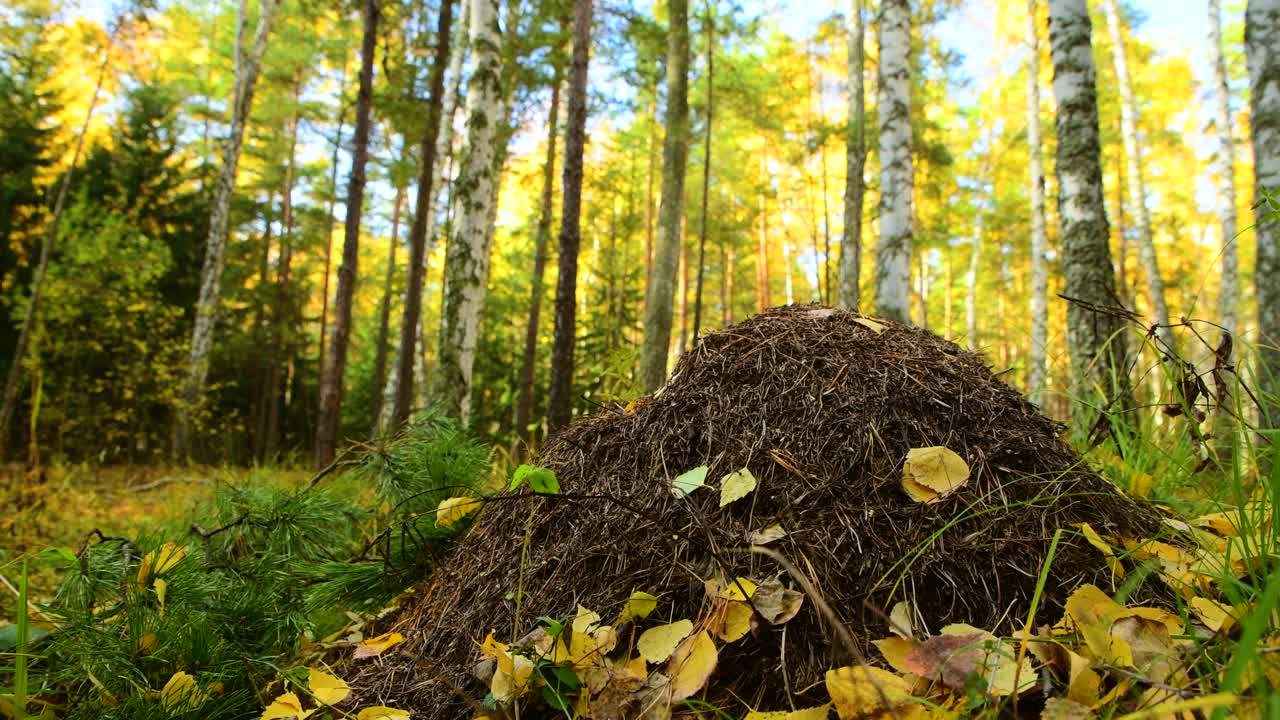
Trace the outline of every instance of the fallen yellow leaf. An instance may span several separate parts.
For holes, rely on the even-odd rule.
[[[883,669],[862,665],[858,666],[847,666],[828,671],[825,676],[825,685],[840,719],[847,720],[863,717],[896,716],[905,720],[919,716],[920,706],[914,703],[906,680]]]
[[[651,628],[642,633],[637,642],[637,649],[644,658],[650,662],[657,663],[665,661],[674,651],[681,641],[693,631],[693,623],[686,619],[672,623]]]
[[[408,720],[411,716],[409,711],[382,706],[374,706],[362,709],[357,716],[357,720]]]
[[[379,656],[390,648],[402,642],[405,638],[398,632],[389,632],[375,637],[362,640],[355,650],[354,659],[359,659]]]
[[[148,553],[139,564],[137,583],[139,590],[145,589],[153,577],[159,577],[170,570],[188,554],[186,549],[173,543],[165,543],[159,548]]]
[[[1113,575],[1118,578],[1125,578],[1125,569],[1115,554],[1113,546],[1096,532],[1089,523],[1081,523],[1076,525],[1081,531],[1086,540],[1103,554],[1106,562]]]
[[[671,702],[678,702],[694,695],[705,686],[716,666],[718,655],[714,642],[705,630],[685,639],[672,655],[668,667],[671,680]]]
[[[929,504],[938,502],[967,483],[970,471],[966,462],[955,452],[945,447],[933,446],[934,447],[914,448],[909,451],[903,469],[903,488],[912,499],[918,502]]]
[[[299,699],[295,693],[287,691],[274,699],[261,716],[261,720],[276,720],[281,719],[286,720],[291,718],[302,720],[313,714],[315,710],[304,710]]]
[[[530,685],[535,666],[532,660],[522,655],[516,654],[506,654],[497,658],[497,664],[491,683],[491,691],[498,702],[503,703],[510,703],[522,694]]]
[[[756,489],[757,481],[748,468],[744,467],[723,477],[721,481],[720,508],[724,507],[735,501],[744,497]]]
[[[878,334],[883,332],[886,328],[886,326],[878,322],[862,317],[855,317],[854,322],[864,326]]]
[[[639,591],[634,591],[628,600],[615,624],[620,624],[629,620],[646,618],[656,607],[658,598],[650,593]]]
[[[480,508],[482,502],[475,498],[464,496],[446,498],[438,506],[436,514],[436,524],[441,527],[450,528],[455,524]]]
[[[317,701],[325,705],[335,705],[346,699],[350,694],[351,688],[345,681],[315,668],[309,668],[308,686]]]
[[[160,695],[161,705],[172,714],[193,710],[203,704],[206,699],[203,693],[198,687],[193,676],[183,671],[178,671],[173,674],[162,689]]]
[[[786,531],[778,524],[774,524],[760,530],[754,531],[748,534],[748,542],[753,545],[766,545],[782,538],[787,535]]]
[[[1189,603],[1193,612],[1205,626],[1215,633],[1230,629],[1235,622],[1234,609],[1226,605],[1213,600],[1197,596],[1191,599]]]

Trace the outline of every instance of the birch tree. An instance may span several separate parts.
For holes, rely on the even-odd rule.
[[[1273,428],[1280,426],[1280,216],[1280,202],[1274,199],[1266,201],[1262,192],[1280,193],[1280,0],[1249,0],[1245,16],[1245,51],[1250,83],[1251,123],[1254,160],[1255,187],[1259,196],[1255,206],[1257,246],[1256,295],[1258,314],[1260,385],[1265,398],[1264,427]]]
[[[365,0],[363,8],[363,33],[361,49],[361,64],[353,141],[352,165],[349,178],[342,259],[338,272],[338,280],[334,306],[335,315],[328,357],[322,365],[319,392],[319,407],[315,448],[316,468],[322,468],[332,462],[336,451],[355,286],[358,271],[359,239],[366,179],[372,98],[373,70],[379,15],[378,0]]]
[[[909,64],[911,49],[911,24],[910,7],[907,0],[883,0],[879,23],[880,58],[879,62],[878,105],[880,112],[880,135],[879,146],[881,169],[880,234],[876,263],[876,315],[906,323],[910,323],[910,298],[913,221],[913,175]]]
[[[844,197],[844,226],[839,273],[840,285],[839,302],[841,306],[850,309],[857,309],[860,301],[860,287],[863,201],[865,192],[864,172],[866,159],[865,136],[865,98],[864,77],[865,55],[865,26],[863,16],[863,0],[854,0],[850,13],[848,33],[848,92],[847,173]]]
[[[1038,405],[1043,404],[1046,381],[1046,354],[1048,321],[1047,300],[1047,235],[1045,201],[1045,180],[1042,155],[1042,137],[1040,121],[1040,53],[1037,0],[1027,0],[1027,130],[1029,158],[1029,189],[1031,220],[1031,332],[1028,365],[1028,393],[1032,402]]]
[[[703,290],[705,266],[705,250],[708,231],[709,189],[711,177],[712,143],[714,112],[714,66],[715,40],[715,18],[714,7],[711,0],[707,0],[704,27],[706,43],[706,104],[703,143],[703,185],[702,189],[700,225],[692,338],[693,345],[697,346],[701,330]]]
[[[230,126],[224,149],[222,166],[215,184],[189,356],[188,367],[175,427],[175,451],[179,457],[185,457],[189,447],[192,413],[200,402],[206,383],[220,298],[231,206],[246,126],[274,18],[282,0],[261,0],[253,44],[246,55],[243,40],[247,22],[248,0],[241,0],[238,10],[236,36],[233,52],[234,78]]]
[[[427,109],[427,121],[421,145],[422,158],[418,180],[418,190],[410,236],[410,256],[408,270],[408,278],[397,362],[400,381],[395,395],[390,429],[395,430],[408,419],[412,405],[413,384],[406,381],[413,376],[418,340],[421,333],[421,309],[425,270],[428,217],[434,215],[431,204],[432,186],[436,179],[437,152],[442,118],[446,66],[450,53],[450,36],[453,6],[452,0],[443,0],[440,7],[436,35],[436,47],[430,83],[430,103]]]
[[[1056,163],[1066,296],[1102,307],[1112,305],[1115,295],[1115,275],[1109,248],[1109,230],[1104,208],[1096,87],[1096,76],[1091,43],[1091,25],[1086,0],[1048,0],[1051,55],[1054,72],[1053,89],[1057,105],[1056,129],[1057,137]],[[1094,312],[1078,301],[1068,304],[1067,345],[1077,380],[1102,392],[1106,398],[1114,398],[1125,371],[1125,345],[1121,338],[1112,338],[1123,329],[1120,320],[1110,314]],[[1093,418],[1083,411],[1072,418],[1078,428],[1089,428]]]
[[[674,297],[681,243],[683,199],[689,140],[688,92],[689,45],[688,0],[670,0],[667,57],[667,92],[665,118],[666,133],[663,154],[663,174],[660,195],[657,242],[651,287],[645,298],[644,333],[640,361],[640,382],[645,391],[652,392],[665,383],[673,320]]]
[[[583,162],[587,108],[586,101],[592,18],[592,0],[575,0],[573,7],[573,48],[570,64],[564,163],[562,185],[563,189],[554,332],[548,405],[548,427],[554,430],[568,425],[571,419],[576,319],[578,254],[581,239],[580,220],[582,206]]]
[[[1219,324],[1229,333],[1235,333],[1238,315],[1237,306],[1239,294],[1237,231],[1236,196],[1234,179],[1235,169],[1235,149],[1231,126],[1230,96],[1222,38],[1220,0],[1208,0],[1208,41],[1214,93],[1214,133],[1217,145],[1214,167],[1216,179],[1216,197],[1221,233],[1222,247],[1220,256],[1221,276],[1218,309]]]
[[[1146,197],[1146,185],[1137,127],[1137,108],[1127,63],[1124,36],[1117,0],[1104,0],[1103,7],[1112,35],[1112,53],[1120,96],[1121,131],[1126,159],[1130,207],[1136,223],[1138,254],[1147,282],[1152,312],[1158,325],[1157,333],[1167,346],[1172,347],[1174,340],[1171,331],[1164,283],[1160,271],[1152,233],[1151,218]]]
[[[472,0],[469,34],[472,57],[466,108],[467,138],[455,186],[459,211],[458,227],[448,246],[444,271],[444,311],[442,316],[438,366],[432,392],[444,413],[465,422],[469,419],[471,381],[487,275],[491,240],[489,217],[497,199],[496,146],[503,113],[501,46],[496,0]]]

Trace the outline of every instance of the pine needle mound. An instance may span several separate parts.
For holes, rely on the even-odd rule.
[[[707,337],[682,358],[664,390],[629,407],[605,407],[550,439],[538,459],[557,474],[565,497],[509,499],[490,502],[454,555],[420,588],[391,629],[405,634],[407,653],[359,668],[355,683],[380,700],[414,709],[415,717],[454,718],[474,712],[457,695],[482,698],[487,689],[469,674],[488,631],[510,640],[526,523],[535,505],[517,634],[532,630],[538,616],[571,617],[579,604],[613,618],[633,591],[643,590],[661,597],[650,623],[697,617],[705,599],[703,581],[718,572],[761,579],[779,575],[791,588],[798,585],[773,559],[749,550],[748,534],[778,523],[788,534],[769,544],[805,574],[873,659],[869,641],[888,635],[887,611],[897,600],[910,599],[931,632],[955,621],[1003,632],[1022,627],[1054,530],[1064,529],[1037,622],[1055,622],[1069,592],[1083,581],[1109,582],[1101,556],[1072,527],[1086,521],[1105,536],[1150,538],[1161,527],[1157,510],[1126,497],[1088,467],[1060,438],[1062,428],[993,374],[980,357],[923,330],[818,306],[778,307]],[[817,703],[826,701],[820,682],[823,671],[853,661],[826,619],[807,597],[799,616],[783,627],[768,627],[724,648],[708,694],[766,708],[789,708],[787,695],[807,689]],[[902,488],[903,462],[911,448],[946,446],[971,468],[969,483],[932,505],[912,500]],[[720,477],[746,466],[760,483],[754,492],[722,509],[718,490]],[[671,478],[705,463],[708,486],[682,499],[672,496]]]

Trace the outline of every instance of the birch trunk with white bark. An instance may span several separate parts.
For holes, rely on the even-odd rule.
[[[1280,428],[1280,218],[1276,218],[1280,207],[1263,202],[1262,191],[1280,192],[1280,0],[1249,0],[1245,16],[1245,50],[1250,83],[1251,123],[1256,193],[1255,214],[1257,244],[1256,299],[1258,311],[1259,383],[1264,399],[1263,427]]]
[[[1038,405],[1043,404],[1046,381],[1046,353],[1048,320],[1047,301],[1047,230],[1045,200],[1045,180],[1042,155],[1042,134],[1040,122],[1040,53],[1037,0],[1028,0],[1027,39],[1027,73],[1028,77],[1027,114],[1029,162],[1029,188],[1031,219],[1031,297],[1030,306],[1032,323],[1028,365],[1028,394],[1032,402]]]
[[[854,0],[849,22],[848,41],[848,90],[847,173],[844,197],[844,223],[839,274],[840,289],[839,304],[846,309],[858,309],[860,298],[863,202],[865,191],[864,171],[866,158],[865,137],[865,89],[864,84],[865,46],[865,26],[863,16],[863,0]]]
[[[1215,97],[1214,114],[1215,133],[1218,147],[1214,165],[1217,189],[1217,208],[1221,229],[1221,278],[1218,308],[1219,322],[1227,332],[1235,333],[1238,315],[1237,307],[1239,291],[1238,265],[1236,196],[1234,183],[1235,163],[1235,150],[1231,127],[1230,96],[1222,41],[1220,0],[1208,0],[1209,19],[1208,42]]]
[[[909,63],[911,48],[911,16],[908,0],[883,0],[879,25],[880,49],[878,103],[880,114],[880,137],[879,141],[881,172],[880,232],[876,263],[876,315],[905,323],[910,323],[911,264],[913,225],[913,174]]]

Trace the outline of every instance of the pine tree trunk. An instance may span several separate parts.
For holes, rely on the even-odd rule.
[[[688,92],[689,40],[687,0],[670,0],[667,60],[667,105],[665,115],[666,137],[664,143],[662,181],[658,223],[658,233],[651,290],[646,296],[643,339],[640,362],[640,382],[646,392],[655,391],[665,383],[673,317],[673,308],[678,259],[682,243],[681,234],[685,172],[689,145]]]
[[[694,347],[698,343],[701,329],[703,289],[705,265],[705,252],[708,228],[709,194],[712,135],[714,112],[714,64],[715,42],[715,17],[712,0],[707,0],[705,26],[707,46],[706,51],[707,72],[706,85],[706,113],[704,135],[703,181],[700,228],[697,264],[692,340]]]
[[[848,86],[847,173],[844,197],[844,227],[841,250],[839,303],[843,308],[858,310],[860,299],[860,287],[863,201],[865,190],[864,174],[866,157],[865,138],[865,99],[864,78],[865,56],[865,27],[863,17],[863,0],[854,0],[850,13],[848,36]]]
[[[19,387],[22,381],[23,365],[44,290],[45,279],[73,176],[80,160],[90,123],[97,106],[110,61],[112,48],[123,22],[123,17],[116,21],[103,49],[103,59],[99,67],[92,96],[83,122],[77,137],[70,164],[63,175],[54,200],[50,221],[43,234],[38,264],[32,280],[31,295],[26,307],[3,391],[3,400],[0,404],[0,459],[4,458],[8,446],[10,422],[16,410]]]
[[[880,47],[878,104],[880,113],[880,151],[881,173],[880,240],[877,250],[876,281],[876,315],[905,323],[910,323],[910,269],[912,253],[913,215],[913,170],[909,64],[911,49],[911,18],[908,0],[883,0],[879,25]]]
[[[1255,213],[1257,244],[1256,299],[1258,311],[1259,383],[1265,403],[1263,428],[1280,428],[1280,219],[1276,216],[1280,208],[1263,202],[1262,191],[1280,192],[1280,0],[1249,0],[1245,19],[1245,49],[1250,82],[1251,121],[1256,191],[1258,195]]]
[[[1050,45],[1054,74],[1053,87],[1057,105],[1056,131],[1058,141],[1055,167],[1057,174],[1065,283],[1064,294],[1073,299],[1105,307],[1111,306],[1115,300],[1114,275],[1108,240],[1108,226],[1104,208],[1095,71],[1091,43],[1091,22],[1085,0],[1049,0]],[[1094,312],[1076,301],[1068,304],[1067,340],[1075,377],[1087,390],[1098,390],[1107,398],[1117,398],[1123,408],[1128,401],[1122,322],[1110,314]],[[1077,430],[1088,430],[1095,419],[1087,409],[1093,403],[1079,403],[1072,419]]]
[[[246,57],[241,41],[244,30],[247,0],[241,0],[236,36],[234,85],[230,131],[225,148],[223,162],[215,187],[191,343],[187,373],[175,424],[175,449],[177,457],[185,459],[188,453],[192,428],[192,414],[201,402],[207,378],[220,297],[231,206],[245,130],[272,22],[282,0],[262,0],[252,48]]]
[[[469,420],[471,381],[484,296],[490,246],[489,219],[497,200],[496,154],[499,125],[503,123],[502,73],[496,1],[492,0],[471,0],[470,38],[472,65],[467,96],[467,140],[456,183],[457,202],[460,214],[457,230],[449,242],[444,273],[445,294],[438,362],[432,394],[445,414],[465,423]]]
[[[392,223],[387,265],[384,280],[383,294],[379,311],[379,331],[376,350],[373,387],[378,390],[384,387],[386,380],[390,330],[391,298],[395,275],[396,257],[399,241],[398,235],[402,209],[404,203],[406,192],[404,187],[397,187],[393,203]],[[386,399],[383,392],[374,392],[371,422],[375,432],[383,428],[381,420]]]
[[[296,110],[289,123],[289,149],[281,201],[281,250],[276,288],[273,342],[270,350],[271,360],[266,393],[267,411],[264,446],[264,460],[272,461],[276,456],[283,430],[281,421],[282,381],[285,366],[288,362],[292,340],[289,324],[292,317],[289,289],[293,250],[292,236],[294,223],[292,196],[295,182],[297,141],[300,111]],[[302,76],[299,70],[295,75],[293,103],[298,106],[302,89]]]
[[[563,189],[557,289],[555,303],[555,318],[548,404],[548,427],[553,430],[567,426],[571,420],[572,408],[574,361],[574,344],[576,329],[576,291],[580,230],[587,101],[586,97],[590,51],[592,16],[592,0],[574,0],[573,47],[570,66],[564,163],[562,185]]]
[[[1037,0],[1028,0],[1027,40],[1028,52],[1027,71],[1028,77],[1027,118],[1030,179],[1031,241],[1031,329],[1028,385],[1030,401],[1040,406],[1043,402],[1046,380],[1046,354],[1048,321],[1047,302],[1047,236],[1045,198],[1045,181],[1042,156],[1042,135],[1040,121],[1040,91],[1039,84],[1040,50],[1037,20]]]
[[[536,231],[534,265],[531,283],[530,311],[526,327],[525,341],[520,376],[520,393],[518,398],[515,424],[517,436],[523,439],[525,448],[531,447],[535,436],[530,427],[533,420],[533,392],[535,383],[537,342],[552,217],[552,207],[554,196],[554,183],[562,78],[562,63],[557,62],[553,76],[552,91],[548,122],[547,149],[543,170],[543,184],[541,194],[539,219]]]
[[[1104,0],[1103,6],[1112,35],[1112,54],[1120,93],[1121,125],[1124,149],[1127,160],[1127,171],[1131,206],[1138,229],[1138,253],[1147,282],[1158,335],[1168,347],[1173,348],[1174,338],[1169,323],[1169,316],[1163,279],[1160,273],[1152,232],[1150,213],[1146,199],[1145,179],[1137,131],[1137,110],[1127,63],[1124,35],[1120,19],[1117,0]]]
[[[361,62],[353,144],[352,166],[349,178],[342,261],[338,274],[332,341],[329,348],[329,356],[322,369],[315,455],[316,466],[319,470],[333,462],[337,447],[342,396],[355,288],[358,273],[359,237],[366,179],[365,170],[368,158],[374,58],[376,47],[379,8],[377,0],[365,0],[363,11],[364,26],[361,50]]]
[[[427,109],[426,126],[421,145],[422,159],[418,180],[418,191],[410,237],[410,253],[405,301],[400,336],[397,373],[400,380],[397,387],[389,430],[393,432],[408,420],[412,408],[413,383],[406,381],[413,376],[418,347],[417,343],[421,333],[421,308],[426,267],[427,237],[429,218],[434,217],[434,208],[431,203],[437,172],[437,158],[444,101],[446,65],[449,61],[453,4],[452,0],[445,0],[440,6],[436,35],[436,48],[430,82],[431,101]]]
[[[1215,133],[1218,144],[1215,166],[1217,181],[1217,206],[1222,233],[1221,268],[1221,281],[1218,308],[1219,322],[1228,333],[1235,333],[1238,315],[1237,307],[1239,291],[1238,264],[1236,197],[1234,181],[1235,165],[1235,151],[1231,125],[1230,96],[1222,42],[1220,0],[1209,0],[1208,41],[1215,96]]]

